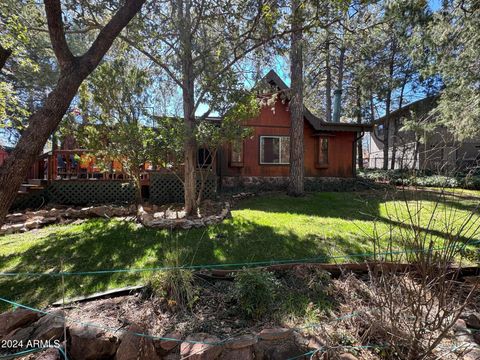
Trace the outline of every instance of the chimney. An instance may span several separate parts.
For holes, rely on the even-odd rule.
[[[337,89],[335,90],[334,91],[334,100],[333,115],[332,120],[334,123],[338,123],[340,122],[341,110],[341,101],[342,89]]]

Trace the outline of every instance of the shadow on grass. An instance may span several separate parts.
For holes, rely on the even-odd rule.
[[[64,271],[73,272],[159,267],[172,265],[166,259],[177,258],[179,263],[185,265],[202,265],[239,263],[310,258],[323,258],[325,262],[363,261],[369,256],[333,258],[333,253],[351,255],[362,254],[372,247],[368,235],[339,229],[327,238],[316,232],[314,228],[301,235],[296,231],[304,225],[301,221],[295,224],[296,228],[290,230],[282,224],[268,226],[261,224],[253,218],[236,216],[224,223],[206,228],[186,231],[171,231],[140,228],[132,223],[116,221],[90,220],[82,224],[55,229],[48,235],[39,235],[28,249],[0,256],[0,270],[11,272],[31,272],[60,271],[60,262],[64,261]],[[248,199],[239,204],[239,209],[264,211],[269,219],[276,219],[276,213],[302,214],[319,218],[369,222],[377,221],[384,226],[409,227],[395,219],[383,218],[379,209],[387,202],[393,199],[390,193],[366,192],[362,193],[316,193],[295,199],[279,194]],[[36,277],[0,277],[0,296],[31,305],[44,305],[60,299],[62,294],[61,278],[50,276]],[[66,297],[92,293],[110,288],[143,283],[148,280],[149,272],[139,272],[65,277]],[[4,240],[4,245],[25,241],[24,235],[16,235]],[[439,237],[446,237],[445,233],[437,229],[421,229]],[[448,198],[460,210],[471,209],[470,205],[459,204]],[[438,194],[427,194],[426,200],[433,201]],[[406,199],[414,199],[413,194],[407,195]],[[336,220],[332,220],[333,227],[337,226]]]
[[[202,265],[240,263],[320,257],[325,262],[330,262],[328,247],[316,236],[308,235],[301,238],[293,232],[279,233],[272,227],[258,225],[254,222],[241,219],[231,220],[214,227],[184,231],[159,231],[137,227],[131,223],[114,221],[92,220],[76,226],[75,230],[52,233],[23,252],[0,257],[0,264],[16,264],[2,270],[10,272],[59,272],[62,259],[64,264],[64,271],[71,272],[160,267],[172,265],[165,260],[176,256],[182,265]],[[28,276],[0,277],[0,296],[25,304],[36,305],[46,305],[62,298],[61,278],[57,276],[45,276]],[[65,289],[67,297],[89,294],[109,288],[144,283],[151,272],[138,272],[136,273],[113,273],[97,275],[81,275],[65,276]],[[353,253],[359,249],[351,248]]]

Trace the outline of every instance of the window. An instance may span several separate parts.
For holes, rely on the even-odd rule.
[[[318,140],[316,150],[316,166],[319,167],[327,167],[328,165],[328,156],[329,138],[319,137]]]
[[[200,168],[209,168],[212,164],[212,158],[211,154],[209,150],[205,148],[199,148],[198,151],[197,162],[197,166]]]
[[[230,148],[230,166],[235,166],[239,167],[243,166],[243,142],[242,140],[232,141]]]
[[[290,136],[260,136],[260,164],[289,164],[290,148]]]

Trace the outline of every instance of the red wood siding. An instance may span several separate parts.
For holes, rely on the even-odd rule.
[[[220,166],[222,176],[246,176],[273,177],[289,175],[289,165],[260,164],[260,136],[274,135],[289,136],[290,132],[290,115],[286,104],[277,101],[273,112],[271,107],[263,107],[258,117],[248,121],[247,126],[253,127],[254,133],[252,137],[244,140],[244,158],[243,167],[229,167],[229,160],[228,147],[224,148]],[[329,163],[327,167],[319,168],[315,167],[315,147],[317,143],[316,138],[318,134],[314,136],[314,130],[309,123],[305,122],[304,129],[305,145],[305,175],[309,177],[353,177],[353,144],[356,134],[352,132],[331,132],[327,133],[329,141]]]
[[[8,152],[1,148],[0,149],[0,166],[2,166],[8,156]]]

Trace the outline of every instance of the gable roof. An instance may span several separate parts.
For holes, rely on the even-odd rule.
[[[303,110],[305,121],[306,119],[315,131],[352,131],[356,132],[367,131],[372,131],[374,125],[367,124],[345,123],[338,123],[328,122],[318,117],[311,112],[305,105]],[[264,76],[263,81],[276,88],[280,91],[284,91],[290,89],[285,83],[278,75],[274,70],[271,70]]]
[[[392,120],[397,119],[401,117],[405,117],[410,116],[412,111],[418,112],[420,114],[425,114],[429,112],[436,107],[438,99],[439,99],[439,95],[434,95],[424,98],[423,98],[408,104],[398,109],[393,111],[387,116],[383,116],[379,118],[374,121],[375,124],[379,124],[384,123],[387,119]]]

